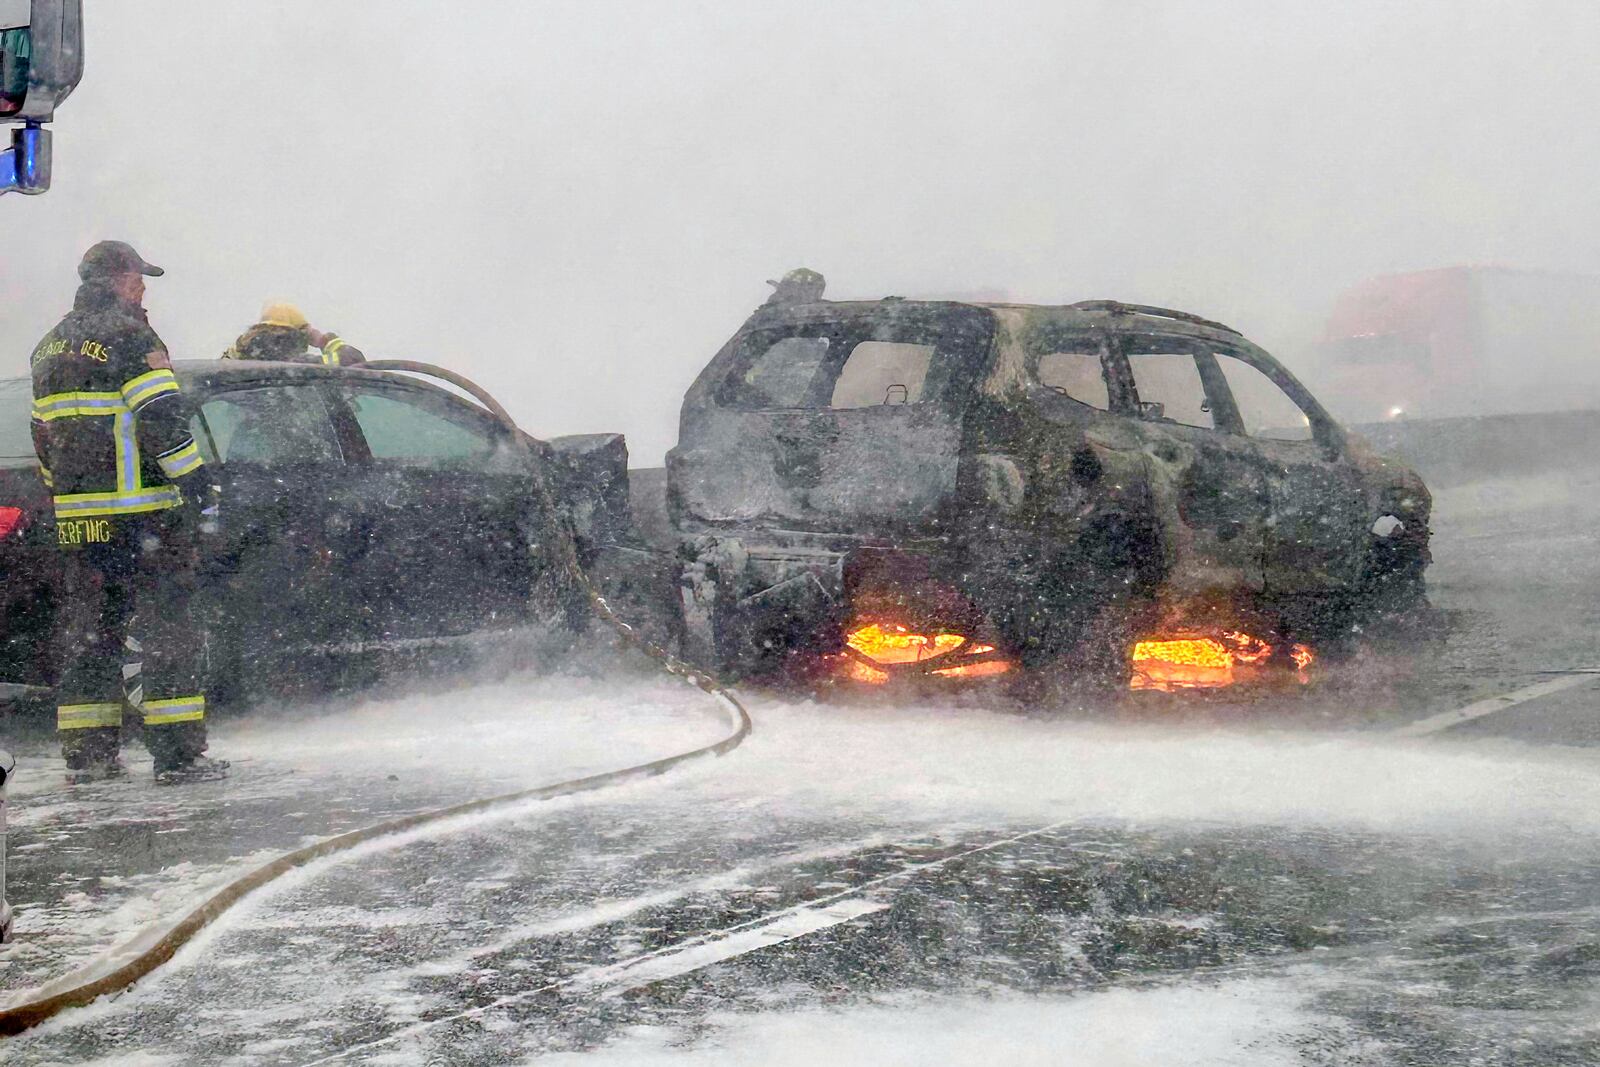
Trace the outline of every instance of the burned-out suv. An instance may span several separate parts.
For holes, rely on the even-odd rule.
[[[682,407],[679,442],[668,456],[666,504],[679,547],[686,646],[690,653],[746,675],[853,656],[867,668],[976,673],[997,660],[1012,667],[1126,672],[1133,640],[1143,632],[1251,633],[1285,650],[1346,635],[1368,617],[1421,601],[1431,498],[1416,473],[1377,456],[1337,424],[1283,365],[1232,329],[1190,314],[1103,300],[1052,307],[888,299],[873,302],[775,301],[755,312],[696,379]],[[892,654],[866,657],[849,634],[864,634]],[[910,654],[894,655],[895,635],[922,635]]]

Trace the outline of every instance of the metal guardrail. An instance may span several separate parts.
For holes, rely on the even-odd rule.
[[[1430,487],[1441,488],[1488,478],[1508,477],[1592,467],[1595,455],[1600,455],[1600,411],[1577,410],[1556,412],[1409,419],[1353,425],[1348,428],[1365,439],[1381,455],[1393,456],[1416,470]]]

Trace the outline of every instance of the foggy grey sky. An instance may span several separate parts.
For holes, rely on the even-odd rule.
[[[834,297],[995,292],[1042,303],[1110,296],[1182,307],[1233,324],[1296,364],[1296,347],[1318,330],[1337,290],[1368,274],[1467,262],[1600,272],[1599,6],[1592,3],[1162,3],[706,3],[87,0],[87,77],[57,116],[54,190],[42,198],[5,197],[0,374],[23,374],[31,346],[69,305],[81,251],[99,237],[125,237],[167,270],[146,301],[175,357],[217,355],[270,298],[290,299],[370,354],[446,362],[489,386],[534,434],[626,430],[636,464],[655,464],[674,438],[682,390],[783,269],[803,264],[825,272]]]

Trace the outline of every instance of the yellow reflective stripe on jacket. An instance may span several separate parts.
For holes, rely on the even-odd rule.
[[[144,723],[148,726],[159,725],[190,721],[200,721],[204,719],[205,699],[203,694],[157,700],[147,700],[143,702]]]
[[[119,414],[114,426],[114,448],[117,492],[127,494],[142,490],[143,483],[135,419],[131,410]]]
[[[180,504],[181,497],[178,487],[169,485],[144,489],[133,492],[111,492],[56,495],[54,499],[54,508],[57,519],[64,519],[140,513],[161,510]]]
[[[91,703],[87,704],[65,705],[58,706],[57,715],[58,730],[65,730],[120,726],[122,721],[122,705],[118,703]]]
[[[34,400],[32,412],[34,417],[46,422],[65,417],[104,415],[113,415],[128,411],[128,406],[121,392],[69,392],[56,394]]]
[[[50,470],[41,463],[39,467],[41,477],[43,482],[47,488],[52,488],[54,484],[53,476]]]
[[[170,452],[157,457],[157,461],[164,474],[170,479],[177,479],[204,465],[204,461],[199,452],[196,442],[191,439],[188,443]]]
[[[336,366],[340,364],[339,352],[348,343],[336,336],[326,342],[322,348],[322,362],[326,365]]]
[[[121,395],[125,400],[130,409],[136,411],[145,403],[159,395],[180,392],[180,386],[171,369],[161,368],[131,379],[122,386]]]

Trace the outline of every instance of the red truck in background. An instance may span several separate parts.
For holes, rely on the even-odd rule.
[[[1543,271],[1460,266],[1369,278],[1339,296],[1315,355],[1329,408],[1346,422],[1357,424],[1406,419],[1600,410],[1600,277]]]

